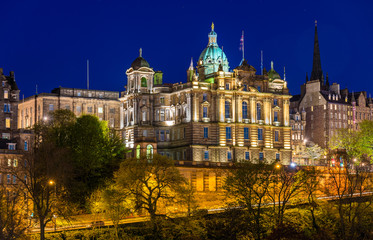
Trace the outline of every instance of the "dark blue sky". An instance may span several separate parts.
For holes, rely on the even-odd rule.
[[[86,88],[86,60],[90,59],[90,89],[100,89],[122,91],[126,81],[125,72],[138,54],[139,47],[143,47],[143,56],[155,70],[162,70],[164,74],[164,82],[175,82],[186,81],[186,73],[191,57],[196,61],[208,42],[207,36],[212,20],[215,24],[219,46],[223,46],[232,70],[238,65],[241,59],[239,44],[241,30],[245,30],[245,58],[260,72],[260,50],[264,50],[264,65],[268,69],[272,59],[276,70],[282,75],[284,65],[291,94],[300,93],[300,85],[304,82],[306,72],[310,73],[312,69],[312,62],[314,31],[314,20],[318,19],[318,29],[323,73],[329,72],[329,83],[337,82],[353,91],[365,90],[373,93],[371,73],[373,66],[373,17],[372,13],[373,1],[319,0],[307,1],[247,1],[186,1],[182,0],[166,1],[108,1],[104,0],[90,1],[37,1],[5,0],[1,2],[0,27],[0,65],[8,75],[9,71],[15,71],[16,80],[21,91],[26,97],[35,93],[35,87],[37,83],[39,92],[49,92],[56,86]]]

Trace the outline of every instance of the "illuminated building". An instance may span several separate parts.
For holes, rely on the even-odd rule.
[[[123,106],[120,117],[123,130],[123,138],[127,147],[134,150],[129,154],[135,156],[142,154],[156,152],[170,157],[183,163],[184,161],[225,163],[237,160],[250,159],[266,159],[270,161],[278,160],[286,164],[290,163],[291,153],[291,131],[289,115],[289,101],[290,97],[286,83],[274,69],[272,62],[270,71],[266,72],[262,75],[257,75],[254,67],[243,61],[241,65],[230,71],[228,59],[222,49],[218,46],[217,35],[212,26],[207,47],[202,51],[195,68],[192,60],[187,72],[187,81],[183,83],[169,84],[163,83],[162,72],[156,72],[142,56],[141,49],[139,57],[135,59],[127,71],[127,82],[126,91],[122,92],[120,100]]]
[[[306,81],[301,87],[301,94],[293,96],[291,100],[291,111],[295,113],[300,111],[305,117],[306,123],[304,129],[304,138],[309,142],[315,143],[324,148],[328,148],[330,139],[337,133],[338,129],[347,128],[354,130],[358,129],[358,123],[364,120],[372,120],[373,106],[371,97],[368,97],[366,92],[349,92],[348,89],[341,89],[338,83],[329,84],[328,73],[325,78],[321,66],[319,44],[317,30],[317,24],[315,24],[315,34],[313,60],[313,67],[310,79],[306,76]]]

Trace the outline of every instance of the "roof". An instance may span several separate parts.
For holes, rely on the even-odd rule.
[[[149,63],[142,57],[140,56],[138,57],[132,62],[131,67],[135,70],[137,70],[142,67],[146,67],[150,68],[150,67]]]

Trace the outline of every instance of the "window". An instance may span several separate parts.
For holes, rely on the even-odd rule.
[[[276,110],[274,113],[274,121],[277,122],[278,120],[278,113]]]
[[[103,113],[103,107],[98,107],[98,113]]]
[[[152,145],[148,145],[147,148],[147,157],[148,159],[152,159],[153,157],[153,146]]]
[[[11,182],[11,175],[9,174],[7,174],[7,184],[10,184]]]
[[[141,80],[141,87],[147,87],[147,79],[144,77],[142,77]]]
[[[203,107],[203,118],[207,118],[207,107]]]
[[[165,111],[166,110],[162,109],[160,111],[160,121],[164,121],[165,119]]]
[[[90,91],[88,94],[88,97],[92,97],[92,93]]]
[[[139,145],[137,145],[136,150],[136,158],[139,159],[140,157],[141,150],[141,146]]]
[[[101,92],[99,95],[99,98],[103,98],[103,94]]]
[[[92,113],[93,109],[92,107],[87,107],[87,111],[88,113]]]
[[[278,99],[274,99],[274,106],[277,106],[278,104]]]
[[[10,159],[8,159],[8,165],[6,166],[11,167],[12,165],[12,160]]]
[[[230,102],[229,101],[225,101],[225,118],[230,118]]]
[[[13,161],[13,167],[17,167],[18,165],[18,161],[19,160],[15,159]]]
[[[209,160],[209,151],[204,151],[204,160]]]
[[[81,106],[77,106],[76,109],[76,110],[79,114],[81,111]]]
[[[262,160],[260,161],[264,160],[264,153],[263,152],[259,152],[259,160]]]
[[[13,184],[16,184],[16,175],[13,175]]]
[[[243,86],[243,91],[247,91],[247,85],[245,83]]]
[[[230,88],[229,83],[225,83],[227,84],[224,86],[226,86],[226,90],[229,90]]]
[[[109,125],[112,129],[114,126],[114,122],[115,124],[114,118],[110,118],[109,121]]]
[[[115,108],[110,108],[109,112],[112,114],[115,114]]]
[[[250,160],[250,153],[249,152],[245,152],[245,160]]]
[[[230,151],[227,152],[227,157],[228,161],[231,161],[232,159],[232,152]]]
[[[6,118],[5,120],[5,124],[6,128],[10,128],[11,126],[10,122],[10,118]]]
[[[11,112],[11,105],[9,104],[4,104],[4,112]]]
[[[207,94],[205,92],[203,95],[203,102],[207,101]]]
[[[260,92],[261,91],[261,87],[259,86],[257,86],[257,90]]]
[[[49,104],[49,111],[53,111],[54,109],[54,105],[53,104]]]
[[[78,92],[77,95],[78,96],[80,97],[81,96],[81,92]]]
[[[278,142],[279,140],[279,131],[275,131],[275,142]]]
[[[247,119],[248,118],[247,113],[247,102],[243,102],[242,105],[242,117],[243,119]]]
[[[231,127],[226,127],[226,137],[227,141],[228,139],[232,139],[231,132]]]
[[[279,161],[280,159],[280,153],[276,153],[276,161]]]
[[[26,141],[24,141],[24,151],[28,151],[28,142]]]
[[[164,97],[160,97],[160,104],[163,105],[165,104],[165,100]]]
[[[259,141],[263,140],[263,129],[259,128],[258,131],[258,140],[261,140]]]
[[[8,99],[9,97],[8,90],[4,90],[4,99]]]
[[[10,139],[10,133],[2,133],[2,139]]]
[[[16,144],[14,143],[8,143],[8,150],[16,150]]]
[[[249,128],[245,127],[244,130],[244,139],[247,140],[249,139]]]
[[[261,120],[261,107],[260,103],[257,103],[257,120]]]
[[[165,141],[165,134],[164,130],[161,130],[160,133],[160,141]]]
[[[145,123],[146,119],[147,115],[146,117],[147,114],[145,110],[143,113],[142,111],[142,122],[143,120]]]
[[[204,138],[208,138],[208,127],[204,127]]]
[[[66,110],[70,110],[70,105],[66,105],[65,108]],[[39,109],[39,111],[40,111],[40,110]]]

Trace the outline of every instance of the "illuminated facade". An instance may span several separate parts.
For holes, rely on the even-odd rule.
[[[317,144],[323,148],[329,148],[329,142],[333,135],[337,134],[338,129],[347,128],[354,130],[358,129],[358,123],[364,120],[373,120],[373,107],[372,98],[367,96],[367,92],[349,92],[348,89],[341,89],[338,83],[329,84],[328,73],[325,78],[321,66],[320,54],[317,30],[317,25],[315,25],[315,35],[313,61],[313,67],[310,79],[306,76],[306,81],[301,87],[301,94],[294,96],[291,100],[291,107],[293,112],[305,111],[305,116],[306,124],[304,128],[304,138],[309,142]]]
[[[289,94],[286,81],[282,79],[274,69],[272,63],[271,70],[261,75],[256,75],[256,70],[245,61],[230,72],[228,59],[217,43],[217,35],[212,25],[212,29],[208,36],[209,40],[208,45],[202,52],[195,68],[192,61],[187,73],[187,81],[183,83],[169,84],[162,83],[162,72],[155,72],[143,57],[140,49],[140,55],[126,72],[127,76],[127,86],[120,99],[122,106],[120,115],[123,138],[127,147],[133,149],[131,155],[159,153],[180,161],[207,162],[219,162],[226,163],[232,161],[266,159],[270,161],[277,159],[285,164],[290,163],[291,153],[291,131],[289,113]]]

